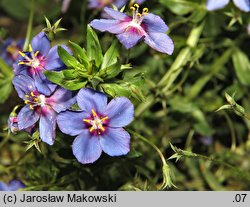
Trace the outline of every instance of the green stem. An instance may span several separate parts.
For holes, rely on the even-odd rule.
[[[129,129],[127,129],[127,131],[136,137],[140,139],[155,149],[159,156],[160,156],[162,164],[163,180],[162,184],[160,188],[160,190],[162,190],[167,187],[176,187],[172,182],[171,174],[171,170],[169,165],[168,165],[166,160],[164,156],[158,147],[154,144],[148,139],[137,133]]]
[[[235,151],[236,147],[236,136],[234,126],[232,121],[228,115],[223,110],[223,115],[224,115],[229,127],[231,135],[232,142],[231,146],[231,150],[234,151]]]
[[[32,27],[33,23],[34,13],[34,0],[32,0],[31,5],[30,13],[29,18],[28,25],[27,29],[25,42],[23,48],[24,51],[27,51],[28,50],[28,46],[30,42],[31,36]]]

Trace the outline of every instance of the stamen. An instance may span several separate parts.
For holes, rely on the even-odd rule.
[[[138,4],[134,4],[134,8],[135,7],[138,9],[140,6]]]
[[[31,110],[35,110],[34,109],[32,105],[29,105],[29,107]]]
[[[29,44],[29,52],[33,52],[33,50],[31,44]]]
[[[36,58],[39,52],[38,50],[34,55]]]
[[[87,119],[83,119],[84,122],[91,123],[91,120]]]
[[[148,8],[144,8],[143,10],[143,14],[148,14],[148,10],[149,12]]]
[[[134,11],[136,10],[136,8],[132,6],[129,8]]]
[[[27,56],[23,53],[24,52],[19,51],[19,54],[23,57]]]
[[[102,122],[108,119],[108,116],[104,117],[101,119]]]
[[[95,129],[93,125],[89,130],[91,132]]]
[[[24,103],[27,104],[31,102],[29,100],[25,100]]]
[[[34,92],[32,92],[30,93],[33,98],[35,96]]]
[[[137,12],[136,16],[141,17],[142,17],[142,14],[138,13]]]
[[[99,125],[100,130],[105,131],[105,128],[101,125],[100,127]]]
[[[92,109],[92,113],[95,118],[97,115],[95,111],[93,110],[95,109]]]
[[[28,64],[22,61],[21,61],[17,63],[19,64],[17,65],[19,65]]]
[[[25,97],[27,98],[31,97],[30,96],[26,94]]]

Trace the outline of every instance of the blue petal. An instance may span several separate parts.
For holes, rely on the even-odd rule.
[[[207,8],[207,10],[211,11],[223,8],[224,7],[228,4],[230,0],[207,0],[206,6]]]
[[[50,42],[47,36],[44,32],[41,32],[38,34],[32,39],[31,44],[33,51],[35,52],[39,51],[39,52],[42,56],[46,56],[48,54],[50,47]]]
[[[233,0],[234,4],[241,10],[247,12],[249,12],[250,10],[250,0]]]
[[[0,181],[0,191],[9,191],[9,189],[8,185],[7,185],[3,182]]]
[[[58,113],[62,111],[64,111],[68,109],[76,102],[76,98],[74,97],[73,96],[72,91],[69,91],[61,87],[58,87],[54,93],[50,97],[46,99],[50,106]]]
[[[111,8],[105,7],[104,10],[108,15],[114,19],[118,20],[125,21],[132,18],[129,17],[129,16],[124,13],[117,11]]]
[[[55,46],[51,48],[46,58],[45,65],[45,69],[48,70],[60,70],[64,68],[65,66],[63,62],[61,60],[58,54],[57,50],[58,46]],[[70,53],[69,49],[64,45],[61,45],[64,49]]]
[[[18,75],[14,77],[13,81],[12,81],[15,88],[20,98],[24,99],[26,94],[30,94],[30,92],[35,91],[36,91],[36,89],[34,81],[31,77],[24,75]]]
[[[160,32],[164,33],[168,30],[168,26],[165,23],[161,18],[160,16],[152,14],[153,13],[150,13],[148,14],[144,17],[143,22],[146,26],[146,31],[151,32]]]
[[[101,155],[102,151],[99,141],[98,137],[92,137],[88,129],[85,129],[81,134],[76,137],[72,145],[73,153],[79,162],[83,164],[87,164],[95,162]]]
[[[9,190],[11,191],[15,191],[21,188],[25,188],[25,185],[19,180],[11,180],[9,183]]]
[[[171,55],[173,53],[174,49],[174,44],[172,40],[169,36],[164,33],[149,33],[145,38],[144,40],[146,44],[147,44],[154,49],[160,52],[165,53],[169,55]]]
[[[40,72],[34,75],[33,76],[37,90],[42,94],[46,95],[47,96],[51,95],[55,90],[57,86],[57,85],[54,84],[49,81],[42,72]]]
[[[90,24],[90,26],[102,32],[106,31],[114,34],[118,34],[124,32],[127,27],[128,27],[128,23],[126,22],[120,22],[119,20],[109,19],[102,19],[98,20],[93,20]]]
[[[46,113],[41,115],[39,125],[39,131],[41,140],[46,143],[50,145],[52,145],[54,144],[56,133],[55,135],[56,125],[56,113],[52,110],[47,110]]]
[[[103,135],[100,138],[100,143],[103,151],[109,155],[112,156],[118,156],[127,154],[130,150],[130,136],[128,132],[127,132],[122,128],[107,128],[107,132]]]
[[[92,89],[86,88],[82,88],[77,95],[77,102],[80,108],[90,114],[93,108],[97,113],[101,114],[105,111],[107,104],[107,96],[104,94],[99,92]]]
[[[84,129],[86,129],[86,126],[84,122],[83,123],[83,119],[88,118],[88,114],[86,112],[82,111],[64,111],[66,112],[61,112],[57,117],[57,123],[60,130],[64,133],[69,135],[74,136],[78,135],[83,132]]]
[[[128,49],[134,46],[138,43],[139,40],[143,38],[143,35],[138,32],[131,32],[131,29],[123,33],[118,35],[116,35],[120,42],[124,45],[126,49]]]
[[[113,127],[123,127],[131,123],[134,117],[134,107],[130,100],[124,97],[117,97],[119,98],[112,99],[109,103],[106,110],[105,115],[106,116],[108,116],[108,121],[109,119],[108,126]]]
[[[32,126],[38,121],[39,117],[38,113],[37,113],[33,110],[30,109],[28,105],[24,106],[18,114],[17,118],[18,120],[18,124],[19,130],[23,130]]]

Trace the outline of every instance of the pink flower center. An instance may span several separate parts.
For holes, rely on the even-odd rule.
[[[90,132],[95,135],[100,135],[106,131],[106,125],[108,120],[108,116],[106,116],[104,117],[97,114],[93,108],[92,110],[92,114],[91,118],[87,119],[84,119],[83,122],[87,123]]]
[[[44,95],[40,94],[36,91],[32,92],[30,94],[26,94],[25,97],[26,98],[24,102],[25,102],[25,104],[29,105],[30,109],[33,110],[34,110],[34,108],[38,107],[42,107],[46,106],[50,107],[46,101],[46,97]]]
[[[25,65],[31,68],[30,72],[32,73],[36,73],[35,74],[40,71],[44,69],[45,61],[45,60],[44,56],[40,55],[39,52],[39,51],[34,52],[30,44],[29,46],[29,55],[28,55],[24,53],[19,51],[19,53],[24,59],[18,62],[19,65]]]

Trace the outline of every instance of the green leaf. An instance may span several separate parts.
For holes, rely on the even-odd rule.
[[[131,93],[129,89],[127,88],[129,87],[125,87],[121,85],[113,83],[109,83],[111,84],[100,84],[100,86],[104,91],[106,93],[113,97],[121,96],[130,97],[131,95]]]
[[[11,93],[13,89],[12,82],[8,80],[0,80],[0,104],[3,103],[7,100]]]
[[[109,65],[109,66],[105,68],[100,70],[98,74],[100,74],[98,75],[104,79],[110,79],[115,77],[122,71],[121,69],[121,65],[119,61],[117,59],[117,62],[112,65]]]
[[[48,70],[44,72],[45,76],[52,82],[57,84],[69,90],[77,90],[82,88],[86,85],[88,81],[80,78],[74,69],[69,69],[71,70],[63,70],[58,72],[52,71],[48,71]]]
[[[63,48],[60,46],[58,46],[58,54],[61,59],[68,68],[72,68],[72,67],[76,69],[79,68],[81,68],[81,64],[78,62],[76,58],[75,58],[70,54]]]
[[[198,4],[186,0],[182,0],[181,2],[178,0],[160,0],[160,3],[169,9],[174,13],[178,15],[184,15],[196,9],[198,5]]]
[[[117,64],[117,59],[119,55],[118,51],[117,47],[118,49],[118,42],[116,41],[115,40],[105,54],[102,62],[101,69],[104,69],[110,66],[115,64],[116,62]]]
[[[70,44],[72,48],[73,52],[74,55],[77,59],[85,68],[89,68],[90,67],[90,63],[85,50],[77,44],[71,41],[69,41]]]
[[[238,49],[236,49],[232,56],[234,67],[236,74],[239,80],[243,85],[250,86],[250,63],[248,58],[247,55],[240,50]]]
[[[90,61],[95,61],[96,66],[99,67],[101,65],[103,57],[102,52],[102,51],[99,40],[96,34],[90,26],[88,24],[87,31],[87,54]]]

